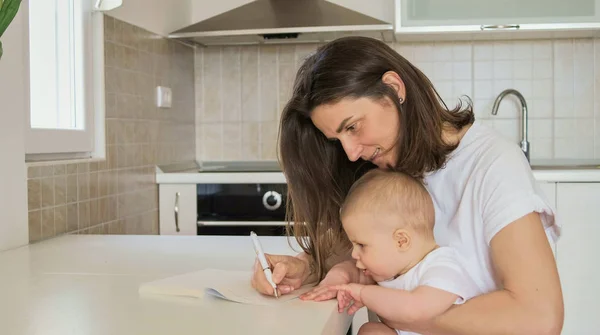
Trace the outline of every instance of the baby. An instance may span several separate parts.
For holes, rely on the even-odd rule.
[[[372,285],[354,284],[332,286],[331,289],[338,290],[337,299],[341,309],[348,307],[348,313],[352,314],[364,306],[378,315],[381,319],[409,324],[431,319],[447,310],[454,304],[460,304],[481,293],[477,286],[462,267],[460,259],[454,248],[437,245],[433,235],[434,215],[433,202],[427,190],[419,181],[401,173],[375,169],[367,173],[352,186],[340,211],[343,227],[353,246],[352,256],[356,261],[357,268],[362,271],[361,282]],[[369,322],[360,327],[359,334],[415,334],[390,328],[383,323]]]

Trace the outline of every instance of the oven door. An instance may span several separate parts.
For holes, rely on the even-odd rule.
[[[286,236],[286,205],[287,187],[286,183],[266,184],[222,184],[197,184],[197,235],[249,235],[251,231],[264,236]]]

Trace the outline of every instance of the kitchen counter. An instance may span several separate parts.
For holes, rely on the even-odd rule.
[[[255,256],[250,239],[244,236],[219,237],[209,236],[165,236],[68,235],[0,253],[0,333],[13,335],[32,334],[90,335],[149,334],[262,334],[345,334],[352,319],[344,313],[338,313],[335,300],[323,302],[306,302],[296,299],[277,306],[259,306],[240,304],[210,297],[202,299],[179,297],[152,297],[138,295],[138,288],[141,283],[209,267],[230,270],[248,270],[252,268]],[[296,254],[300,248],[291,249],[286,239],[281,237],[260,237],[266,253]]]
[[[285,183],[286,179],[281,171],[274,171],[273,166],[277,165],[276,161],[265,162],[260,161],[256,162],[204,162],[203,167],[197,166],[195,162],[174,168],[170,167],[156,167],[156,183],[161,184],[185,184],[208,183]],[[600,159],[581,160],[559,159],[549,160],[531,160],[531,166],[534,177],[541,182],[600,182]],[[216,167],[230,165],[237,166],[248,164],[249,171],[242,171],[238,168],[230,170],[220,170]],[[265,168],[265,171],[257,171],[261,168]]]

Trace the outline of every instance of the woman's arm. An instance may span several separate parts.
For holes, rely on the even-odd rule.
[[[428,325],[404,325],[391,323],[394,328],[402,329],[421,328],[414,330],[427,334],[538,334],[560,334],[563,324],[564,311],[562,293],[556,263],[538,213],[531,213],[513,222],[498,232],[491,241],[491,255],[497,280],[501,283],[504,289],[471,299],[464,304],[455,306],[435,319]]]

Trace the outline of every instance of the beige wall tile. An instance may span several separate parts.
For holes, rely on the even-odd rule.
[[[67,232],[72,232],[77,231],[79,227],[78,226],[79,217],[78,210],[78,204],[76,203],[71,203],[66,206],[67,208],[67,225],[66,223],[67,228]]]
[[[279,83],[278,87],[279,91],[279,104],[278,104],[276,120],[279,121],[279,117],[285,106],[290,98],[291,98],[294,79],[295,79],[296,71],[293,64],[284,63],[279,65]]]
[[[77,172],[77,164],[67,164],[66,171],[67,174],[76,174]]]
[[[260,157],[260,151],[259,146],[260,142],[259,131],[260,125],[257,121],[253,123],[242,123],[242,159],[247,160],[258,160]]]
[[[277,123],[273,122],[263,122],[260,124],[261,140],[261,159],[272,160],[277,158],[276,149]]]
[[[29,210],[28,215],[29,243],[38,241],[42,238],[41,217],[41,210],[35,210],[30,212]]]
[[[45,208],[41,210],[41,226],[42,238],[44,239],[55,236],[54,217],[54,208]]]
[[[28,178],[39,178],[41,175],[41,167],[39,166],[30,166],[32,167],[28,167]]]
[[[66,175],[66,165],[62,164],[58,164],[60,165],[54,165],[53,168],[53,172],[54,176]]]
[[[202,129],[203,139],[202,143],[203,145],[203,152],[206,156],[202,159],[221,160],[223,152],[222,147],[222,124],[204,124]]]
[[[73,175],[67,175],[66,180],[67,185],[66,188],[66,202],[68,203],[72,203],[77,201],[78,199],[78,178],[76,174],[71,174]]]
[[[242,119],[244,122],[259,121],[260,117],[259,80],[259,63],[258,58],[259,52],[259,48],[254,46],[249,47],[244,47],[242,50],[242,63],[241,70],[242,82],[241,86],[242,94]],[[202,122],[206,122],[203,119]]]
[[[194,74],[190,69],[194,69],[194,50],[105,15],[105,49],[106,133],[107,137],[106,160],[80,163],[60,163],[28,167],[28,205],[30,209],[31,242],[65,233],[122,234],[126,232],[124,220],[118,220],[120,206],[123,216],[131,214],[140,218],[143,213],[157,209],[158,203],[154,181],[154,165],[161,150],[165,152],[162,163],[172,163],[176,160],[195,160],[195,101]],[[154,104],[156,84],[172,87],[174,94],[173,109],[160,111]],[[152,223],[134,223],[130,231],[157,232]],[[221,66],[215,69],[220,81]],[[159,129],[166,129],[164,136],[159,136]],[[220,82],[214,89],[220,92]],[[214,61],[221,63],[220,55]]]
[[[67,207],[64,205],[60,206],[59,206],[54,209],[54,219],[55,235],[59,235],[64,234],[67,230]]]
[[[112,170],[116,169],[118,164],[117,159],[118,159],[117,154],[118,154],[116,145],[107,145],[106,149],[107,161],[106,159],[107,168],[108,170]]]
[[[99,183],[98,172],[91,172],[89,175],[89,195],[90,199],[93,199],[99,197]]]
[[[115,21],[112,17],[105,15],[104,18],[104,34],[105,40],[110,41],[115,41],[115,25],[114,21]]]
[[[112,221],[107,224],[108,228],[108,234],[113,235],[117,235],[122,233],[119,232],[118,221]]]
[[[222,77],[221,89],[223,96],[223,114],[222,118],[223,122],[237,122],[241,121],[241,58],[240,47],[224,47],[223,52]]]
[[[40,169],[40,176],[43,177],[48,177],[53,176],[53,167],[52,165],[48,165],[46,166],[41,166]]]
[[[260,48],[260,65],[259,69],[260,97],[260,121],[276,121],[278,110],[278,94],[277,94],[279,87],[277,65],[277,50],[276,46],[266,46]]]
[[[78,168],[78,173],[88,173],[89,171],[89,163],[85,162],[86,163],[79,163],[77,164]]]
[[[119,218],[118,213],[118,197],[116,196],[112,196],[107,198],[107,208],[108,217],[107,221],[113,221],[118,219]]]
[[[221,110],[222,106],[221,85],[221,48],[212,47],[204,49],[204,67],[203,72],[207,78],[203,86],[204,90],[203,97],[204,97],[203,120],[205,122],[222,122],[222,117]]]
[[[41,208],[41,202],[42,197],[41,190],[41,179],[37,178],[35,179],[28,179],[27,183],[28,187],[28,211],[36,210]]]
[[[99,211],[99,200],[97,199],[93,199],[89,201],[90,217],[90,226],[95,226],[101,223]]]
[[[89,174],[87,173],[82,173],[77,175],[78,179],[77,177],[78,189],[78,201],[85,201],[89,199]]]
[[[240,123],[225,123],[222,128],[223,134],[223,151],[222,155],[224,160],[240,160],[242,157],[242,128]]]
[[[295,46],[293,45],[281,45],[279,46],[278,47],[278,60],[279,64],[291,64],[293,68],[295,61]]]
[[[42,207],[45,207],[54,206],[54,178],[52,177],[48,177],[41,179],[42,201]]]
[[[65,175],[62,175],[54,177],[54,195],[55,205],[64,205],[67,201],[67,176]]]
[[[83,201],[78,203],[78,208],[79,220],[78,224],[80,229],[88,228],[90,225],[90,202],[88,201]]]

